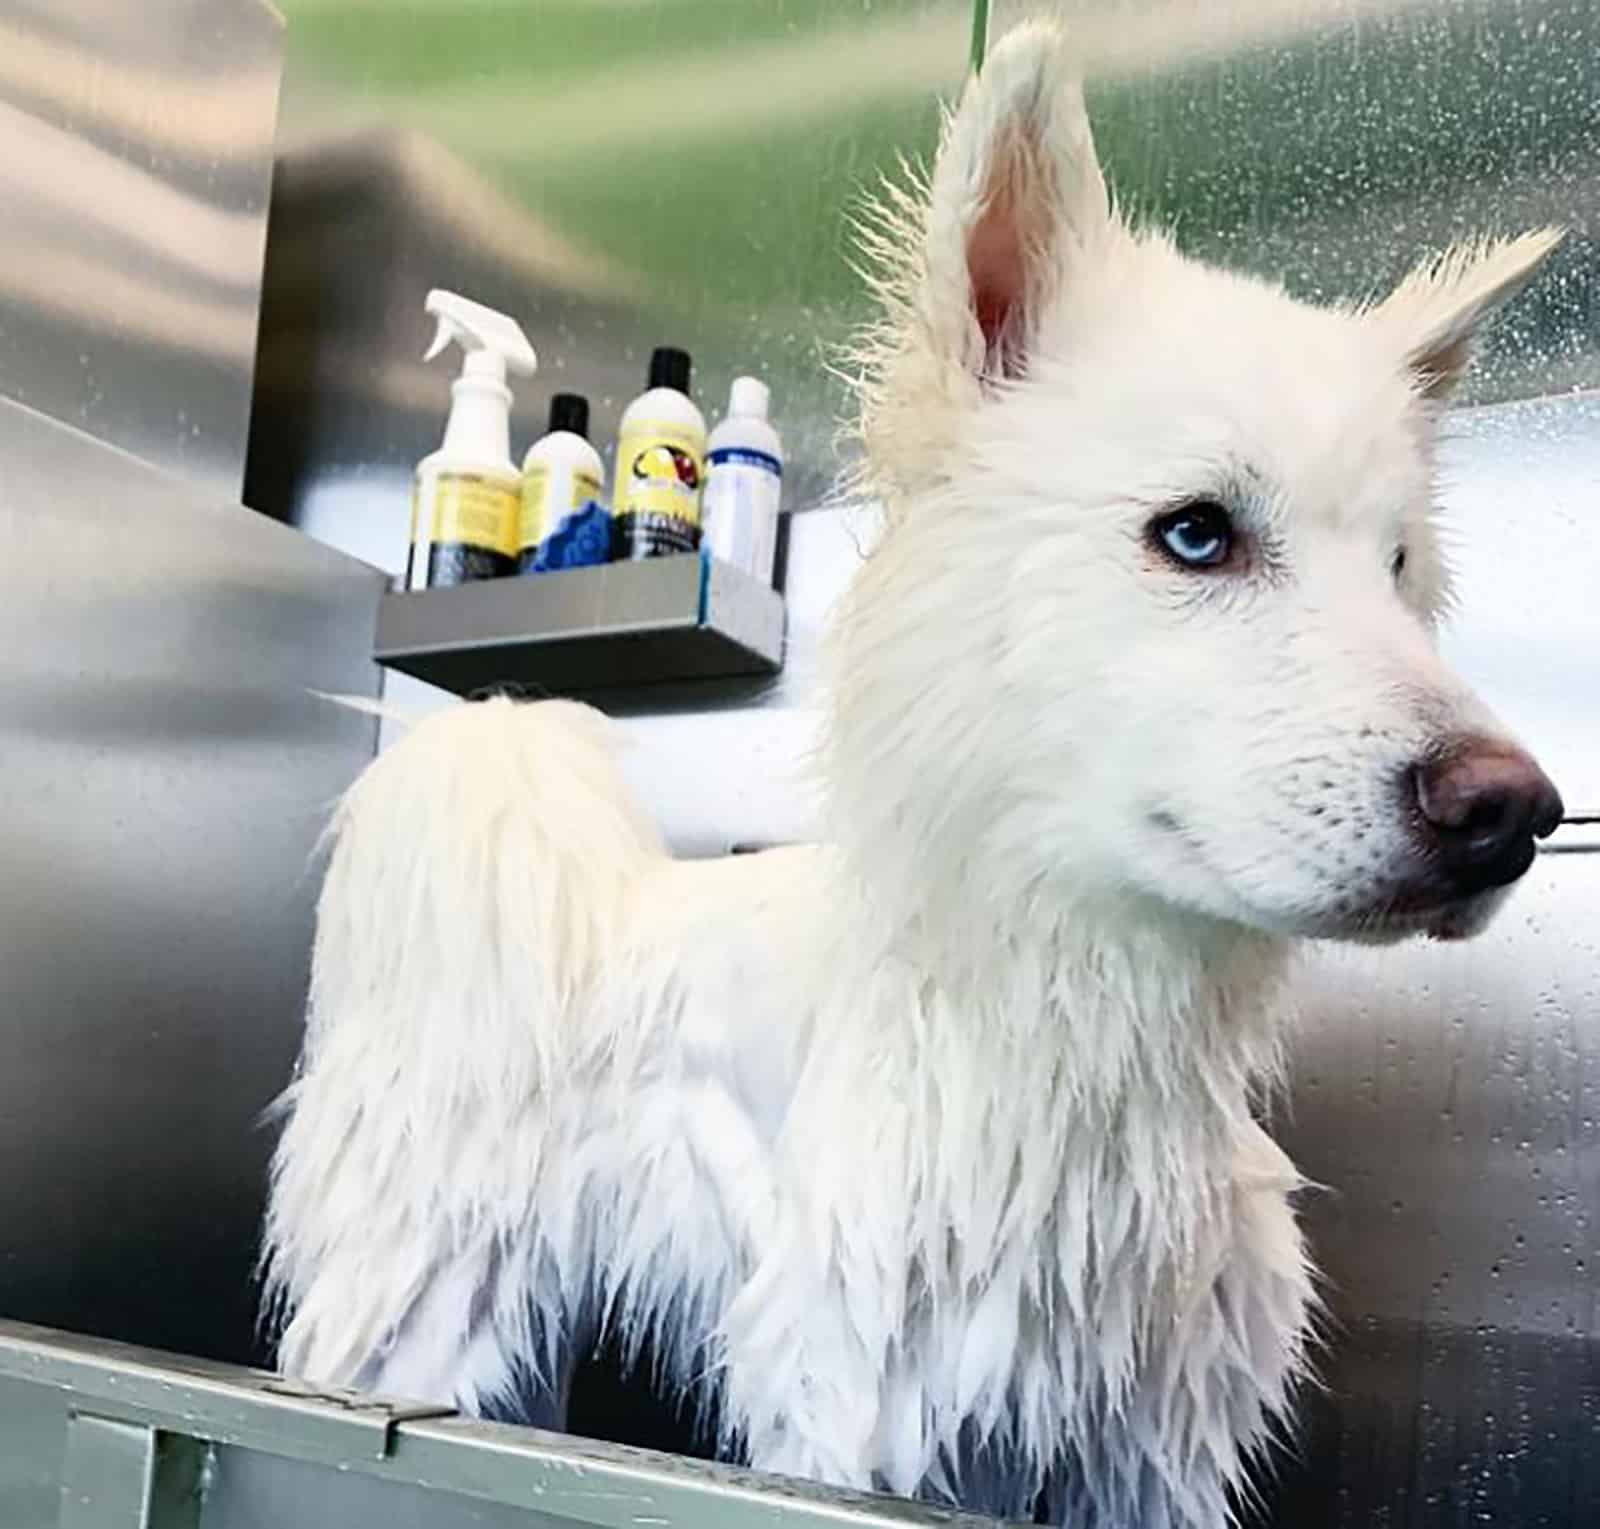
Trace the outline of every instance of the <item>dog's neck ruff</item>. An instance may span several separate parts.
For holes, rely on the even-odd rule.
[[[1058,1062],[1072,1071],[1074,1099],[1122,1109],[1130,1093],[1163,1093],[1167,1085],[1190,1084],[1198,1073],[1254,1086],[1276,1078],[1288,1007],[1285,985],[1291,946],[1283,939],[1138,899],[1060,898],[1003,911],[993,905],[965,908],[954,902],[919,909],[898,923],[878,917],[883,904],[870,880],[861,889],[862,906],[846,911],[840,938],[857,949],[851,980],[864,966],[901,968],[918,987],[914,1024],[925,1032],[949,1023],[951,1044],[968,1048],[976,1061],[1018,1049],[1030,1058],[1029,1075]]]
[[[859,907],[840,907],[833,1012],[851,1015],[844,1040],[855,1065],[904,1080],[905,1127],[930,1176],[919,1184],[925,1211],[947,1196],[963,1202],[980,1179],[996,1201],[1029,1201],[1037,1217],[1049,1216],[1055,1187],[1069,1176],[1084,1183],[1081,1151],[1136,1194],[1154,1190],[1173,1174],[1173,1194],[1189,1198],[1207,1159],[1224,1178],[1239,1133],[1278,1076],[1289,1005],[1285,987],[1289,946],[1275,937],[1149,907],[1142,918],[1087,902],[967,915],[947,907],[937,923],[924,915],[897,927],[873,916],[873,889],[866,887]],[[971,1225],[967,1206],[952,1223]]]

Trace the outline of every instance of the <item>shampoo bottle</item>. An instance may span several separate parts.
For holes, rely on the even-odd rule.
[[[741,376],[733,381],[727,415],[711,433],[708,445],[708,474],[703,507],[704,540],[711,554],[770,585],[774,572],[781,493],[783,458],[780,437],[768,419],[769,390],[757,377]]]
[[[426,311],[438,320],[438,331],[425,359],[432,360],[453,341],[465,352],[462,374],[452,386],[452,404],[441,448],[418,463],[413,491],[412,540],[406,587],[411,590],[457,584],[503,575],[514,570],[522,478],[510,456],[508,371],[531,377],[537,366],[536,356],[519,325],[508,316],[437,288],[427,296]]]
[[[626,408],[620,424],[613,503],[613,558],[628,560],[692,552],[699,546],[701,497],[706,440],[704,418],[688,395],[691,361],[686,351],[661,347],[652,354],[647,389]]]
[[[589,405],[583,396],[560,392],[551,399],[548,433],[528,450],[523,465],[518,573],[529,573],[608,562],[610,552],[610,518],[602,501],[604,470],[600,456],[588,439]]]

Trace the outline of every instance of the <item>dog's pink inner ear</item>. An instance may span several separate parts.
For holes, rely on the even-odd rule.
[[[990,361],[1001,358],[1004,338],[1023,302],[1025,278],[1009,208],[999,208],[992,201],[968,236],[967,257],[974,315],[981,331]]]
[[[966,254],[973,314],[984,339],[986,354],[985,375],[1016,378],[1025,368],[1031,265],[1043,255],[1048,239],[1048,218],[1037,191],[1037,179],[1028,173],[1028,155],[1016,147],[999,155],[983,209],[967,233]]]
[[[1409,360],[1421,396],[1437,401],[1445,399],[1456,387],[1471,360],[1472,342],[1471,335],[1465,333],[1448,340],[1413,352]]]

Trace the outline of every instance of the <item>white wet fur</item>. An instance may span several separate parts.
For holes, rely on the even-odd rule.
[[[1290,1204],[1297,1173],[1253,1117],[1281,1062],[1285,965],[1295,938],[1468,934],[1490,916],[1495,894],[1430,919],[1397,911],[1414,856],[1393,780],[1443,737],[1501,731],[1436,655],[1431,629],[1447,598],[1431,488],[1434,418],[1479,321],[1552,247],[1547,233],[1452,254],[1367,309],[1314,309],[1263,282],[1185,260],[1161,234],[1131,229],[1110,206],[1062,39],[1038,23],[1009,35],[953,113],[929,183],[890,194],[868,232],[883,316],[858,357],[868,489],[885,511],[886,531],[846,598],[831,639],[828,844],[715,862],[675,863],[623,789],[599,715],[566,703],[461,705],[424,721],[374,763],[340,806],[320,909],[305,1052],[276,1159],[267,1243],[288,1372],[560,1425],[569,1368],[603,1326],[658,1355],[669,1384],[708,1389],[727,1454],[774,1472],[938,1498],[1095,1529],[1224,1524],[1304,1368],[1314,1282]],[[1226,502],[1255,549],[1252,567],[1211,579],[1168,564],[1145,533],[1161,508],[1199,495]]]

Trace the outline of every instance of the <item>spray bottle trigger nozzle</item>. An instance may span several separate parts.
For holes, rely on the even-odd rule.
[[[438,328],[423,360],[432,361],[452,342],[459,344],[466,355],[485,354],[498,358],[500,371],[532,376],[537,368],[537,358],[520,326],[509,316],[446,291],[435,289],[428,294],[425,306],[427,312],[438,320]]]
[[[423,357],[424,362],[430,362],[437,358],[451,344],[452,334],[452,326],[448,318],[439,315],[437,328],[433,339]]]

